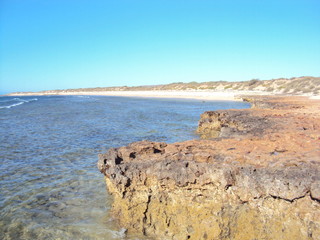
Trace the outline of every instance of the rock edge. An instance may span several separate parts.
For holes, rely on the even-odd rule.
[[[256,97],[244,99],[251,102],[254,108],[242,110],[224,110],[204,113],[199,122],[198,133],[204,138],[216,137],[209,140],[195,140],[171,144],[144,141],[133,143],[126,147],[112,148],[105,154],[99,155],[98,168],[105,176],[108,190],[114,197],[112,214],[122,227],[128,229],[128,234],[137,233],[157,239],[320,239],[320,151],[319,147],[320,133],[320,106],[319,101],[306,100],[305,98]]]

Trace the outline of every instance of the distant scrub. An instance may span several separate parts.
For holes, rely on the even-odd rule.
[[[274,88],[273,87],[269,87],[266,89],[269,93],[270,92],[274,91]]]
[[[259,79],[253,79],[249,81],[248,84],[250,86],[252,86],[258,83],[259,83]]]
[[[221,90],[254,91],[281,92],[291,94],[308,93],[319,94],[320,90],[320,77],[304,77],[285,79],[283,78],[268,80],[251,79],[250,81],[228,82],[222,80],[214,82],[215,81],[199,82],[193,81],[188,83],[178,82],[163,85],[141,86],[130,87],[126,86],[114,87],[101,87],[93,88],[71,89],[66,90],[46,91],[41,91],[46,93],[57,92],[77,92],[92,91],[96,92],[103,91],[146,91],[157,90],[155,91],[164,90]]]

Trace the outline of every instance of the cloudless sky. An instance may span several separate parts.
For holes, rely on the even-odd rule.
[[[320,76],[320,0],[314,0],[139,0],[0,0],[0,92],[27,91],[88,87],[123,86],[162,84],[174,82],[207,81],[240,81],[254,78],[265,79],[300,76]]]

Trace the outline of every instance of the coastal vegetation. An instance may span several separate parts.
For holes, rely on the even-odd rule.
[[[227,81],[220,81],[198,82],[193,81],[188,83],[180,82],[176,82],[168,84],[139,86],[123,86],[107,87],[85,88],[54,90],[42,91],[37,93],[50,94],[56,94],[68,92],[72,93],[81,92],[93,92],[116,91],[206,91],[240,91],[252,91],[265,92],[277,94],[286,94],[299,95],[303,94],[320,95],[320,77],[302,76],[304,77],[284,78],[265,80],[254,79],[247,81],[235,81],[231,82]]]

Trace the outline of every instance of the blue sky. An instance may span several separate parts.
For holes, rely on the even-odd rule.
[[[200,0],[116,0],[112,1],[78,0],[0,0],[0,92],[25,91],[89,87],[162,84],[174,82],[207,81],[216,81],[223,80],[232,81],[249,80],[253,78],[266,79],[300,76],[320,76],[320,0],[314,0]]]

